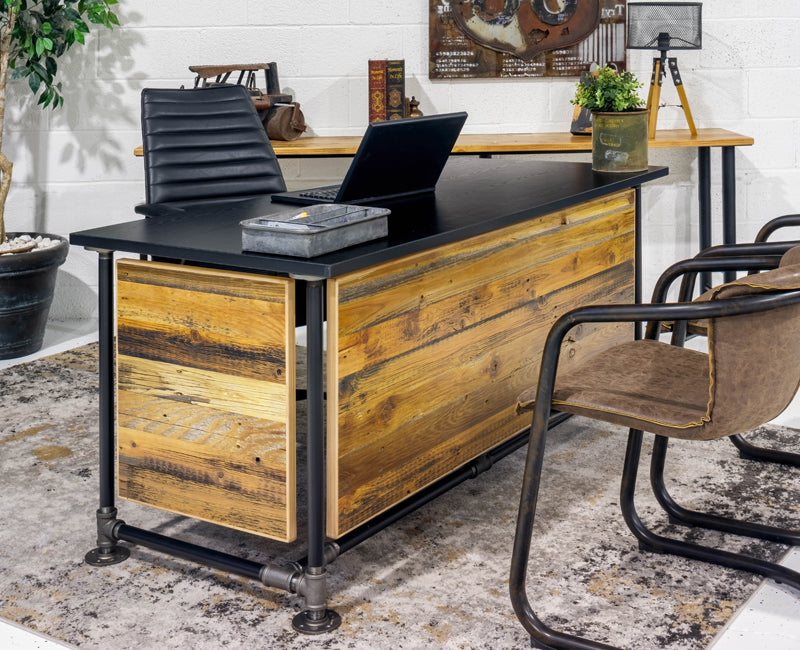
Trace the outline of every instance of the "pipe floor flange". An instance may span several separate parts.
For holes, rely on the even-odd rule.
[[[309,615],[312,611],[308,610],[298,613],[292,620],[292,626],[295,630],[304,634],[323,634],[337,629],[341,624],[341,618],[339,614],[332,610],[326,609],[323,617],[319,619],[311,619]]]
[[[86,563],[95,566],[107,566],[119,563],[125,560],[130,556],[130,552],[128,548],[120,546],[116,546],[109,552],[103,552],[100,548],[96,548],[86,553],[85,558]]]

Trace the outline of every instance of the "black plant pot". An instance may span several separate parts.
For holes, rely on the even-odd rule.
[[[65,261],[70,246],[66,239],[57,235],[42,235],[61,242],[57,245],[44,250],[13,254],[0,255],[0,359],[14,358],[31,354],[41,348],[48,315],[53,296],[58,267]],[[10,238],[25,233],[8,233]],[[35,237],[39,233],[28,233]]]

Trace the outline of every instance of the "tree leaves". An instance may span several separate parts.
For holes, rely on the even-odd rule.
[[[64,99],[61,93],[61,84],[55,81],[58,70],[57,59],[76,44],[85,45],[85,37],[90,31],[89,23],[111,29],[120,23],[112,8],[118,0],[0,0],[0,32],[6,32],[13,11],[18,14],[11,35],[9,66],[12,70],[12,78],[28,78],[28,86],[34,94],[39,94],[38,104],[55,108],[63,105]]]

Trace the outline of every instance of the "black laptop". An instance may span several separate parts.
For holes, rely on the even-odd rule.
[[[467,117],[467,112],[459,112],[370,123],[341,185],[336,185],[272,194],[272,201],[306,205],[331,202],[361,204],[432,193]]]

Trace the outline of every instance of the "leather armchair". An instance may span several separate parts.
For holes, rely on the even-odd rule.
[[[800,383],[800,268],[797,261],[800,249],[791,250],[783,267],[759,257],[738,256],[730,264],[746,270],[770,269],[720,286],[701,302],[660,303],[669,285],[682,275],[710,271],[721,260],[695,259],[672,266],[657,284],[654,300],[651,304],[591,306],[570,311],[556,322],[546,340],[538,385],[521,394],[516,408],[533,411],[530,439],[511,563],[510,590],[513,608],[537,648],[610,648],[606,644],[554,630],[535,615],[526,590],[529,563],[536,566],[532,535],[551,408],[630,428],[621,484],[621,508],[625,522],[638,540],[640,549],[674,554],[760,574],[800,589],[800,572],[757,558],[655,533],[643,524],[635,508],[634,493],[644,431],[656,434],[651,467],[651,485],[658,502],[675,522],[795,545],[800,543],[800,532],[683,508],[669,495],[662,475],[669,438],[708,440],[739,434],[776,418],[792,400]],[[647,338],[621,344],[584,361],[563,374],[557,372],[562,341],[573,327],[584,322],[633,322],[648,321]],[[708,354],[657,340],[661,321],[683,322],[702,319],[708,325]]]

